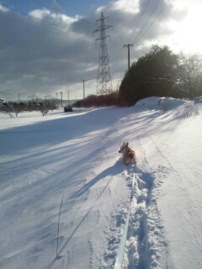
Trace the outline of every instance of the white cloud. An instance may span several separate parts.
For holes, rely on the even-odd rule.
[[[25,98],[34,94],[43,96],[52,93],[55,97],[55,92],[64,91],[71,91],[70,97],[74,98],[74,94],[82,96],[82,80],[86,79],[86,94],[96,92],[97,65],[99,54],[99,43],[95,42],[96,37],[99,37],[99,33],[93,36],[93,30],[97,28],[96,21],[100,15],[98,12],[99,6],[87,17],[71,17],[59,12],[55,12],[45,9],[32,10],[27,16],[21,16],[0,5],[0,29],[1,33],[0,52],[0,80],[1,86],[0,91],[1,97],[7,99],[13,96],[16,98],[19,91]],[[111,35],[111,39],[107,39],[107,43],[111,68],[111,78],[117,80],[113,83],[116,90],[117,81],[122,78],[127,68],[127,51],[122,46],[127,43],[133,43],[134,45],[131,49],[131,62],[135,60],[147,52],[152,44],[167,45],[171,48],[179,51],[188,48],[198,52],[202,48],[202,43],[200,37],[200,25],[202,25],[201,14],[202,5],[199,0],[196,6],[196,0],[193,0],[194,5],[191,5],[189,0],[178,0],[174,1],[162,0],[151,1],[143,0],[141,2],[135,1],[118,0],[102,8],[105,16],[110,19],[106,22],[113,25],[113,30],[107,30],[106,34]],[[157,1],[158,5],[154,8]]]
[[[34,10],[30,12],[29,15],[31,18],[39,20],[42,20],[43,18],[51,15],[51,12],[48,10]]]
[[[34,10],[29,13],[28,15],[30,20],[37,23],[46,24],[51,24],[52,27],[56,27],[61,28],[58,30],[66,30],[70,27],[72,23],[76,22],[79,19],[77,18],[73,18],[61,13],[54,13],[46,9],[41,10],[37,9],[39,10]]]
[[[9,9],[5,7],[0,4],[0,12],[4,12],[5,13],[9,12]]]
[[[139,11],[139,1],[137,0],[136,1],[132,0],[118,0],[113,3],[112,8],[116,10],[116,9],[124,11],[131,13],[138,13]]]

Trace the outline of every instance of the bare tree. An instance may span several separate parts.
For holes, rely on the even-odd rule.
[[[202,60],[199,56],[195,55],[191,56],[188,58],[187,58],[183,55],[181,55],[180,58],[181,66],[181,70],[180,75],[181,73],[181,79],[183,86],[184,90],[188,93],[190,98],[192,98],[198,96],[202,94]]]
[[[47,97],[46,95],[44,99],[41,103],[40,101],[38,105],[38,109],[42,114],[43,116],[47,115],[50,110],[53,110],[57,108],[57,107],[54,101],[49,94]]]
[[[10,117],[14,117],[15,114],[15,117],[18,117],[18,114],[21,113],[21,112],[26,110],[26,105],[22,102],[18,103],[14,102],[6,102],[2,104],[1,105],[1,111],[4,113],[8,114]]]

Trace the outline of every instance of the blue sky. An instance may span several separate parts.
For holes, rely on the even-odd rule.
[[[174,52],[188,54],[202,54],[202,40],[201,35],[202,15],[202,5],[201,0],[130,0],[94,1],[88,0],[84,1],[66,0],[0,0],[0,85],[0,97],[9,100],[16,100],[20,95],[22,100],[36,96],[44,98],[48,96],[55,97],[57,93],[62,91],[65,99],[69,93],[70,99],[81,98],[83,90],[83,80],[85,80],[86,95],[96,93],[99,50],[99,43],[94,40],[100,36],[92,33],[99,25],[95,22],[100,18],[101,10],[107,18],[106,23],[113,25],[113,29],[108,29],[106,34],[111,36],[107,41],[113,90],[117,90],[127,68],[127,51],[123,44],[132,43],[131,52],[131,62],[135,61],[149,51],[152,45],[167,46]]]
[[[32,10],[37,9],[45,8],[55,10],[53,9],[63,12],[68,15],[71,16],[79,15],[83,15],[87,14],[93,10],[93,8],[109,3],[109,1],[105,0],[99,0],[95,1],[91,0],[90,1],[86,0],[81,1],[75,0],[59,0],[55,1],[51,0],[3,0],[5,1],[0,1],[2,4],[6,6],[11,8],[12,10],[17,11],[23,14],[26,14]]]

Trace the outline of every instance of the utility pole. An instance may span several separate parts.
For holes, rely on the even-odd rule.
[[[85,99],[85,80],[83,80],[83,99]]]
[[[63,104],[63,96],[62,98],[63,92],[60,92],[61,98],[61,108]]]
[[[98,69],[97,76],[97,94],[106,94],[112,92],[112,85],[110,72],[109,61],[106,39],[110,37],[109,35],[106,35],[106,30],[112,28],[112,25],[106,24],[106,19],[107,21],[108,17],[104,17],[104,15],[102,11],[101,14],[100,18],[95,22],[99,23],[98,27],[92,32],[95,33],[99,33],[99,37],[95,40],[100,42],[99,53]]]
[[[70,94],[68,90],[68,106],[70,106]]]
[[[129,48],[128,49],[128,71],[130,68],[130,47],[134,46],[132,45],[134,44],[126,44],[122,47],[126,48],[125,47]]]

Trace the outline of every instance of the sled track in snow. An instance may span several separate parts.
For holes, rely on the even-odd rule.
[[[144,164],[145,168],[144,171],[137,167],[132,167],[127,170],[127,184],[130,189],[131,187],[131,199],[128,211],[128,213],[124,212],[125,216],[124,229],[123,227],[122,237],[120,240],[115,264],[107,268],[123,269],[121,268],[134,269],[159,268],[160,264],[164,263],[165,264],[164,268],[167,268],[166,263],[166,257],[167,255],[166,250],[167,244],[164,237],[164,232],[157,206],[156,201],[158,194],[157,187],[159,183],[155,183],[155,175],[149,167],[144,148],[141,143],[140,138],[137,138],[137,146],[141,154],[141,160]],[[123,215],[123,212],[119,213]]]
[[[135,268],[140,269],[145,268],[144,263],[145,258],[143,254],[144,252],[146,233],[146,216],[147,206],[149,202],[149,197],[152,186],[153,179],[149,173],[145,174],[142,178],[143,173],[137,167],[129,171],[128,178],[129,176],[128,184],[130,187],[132,180],[132,188],[131,201],[125,225],[123,236],[121,240],[114,268],[116,269],[127,268]]]

